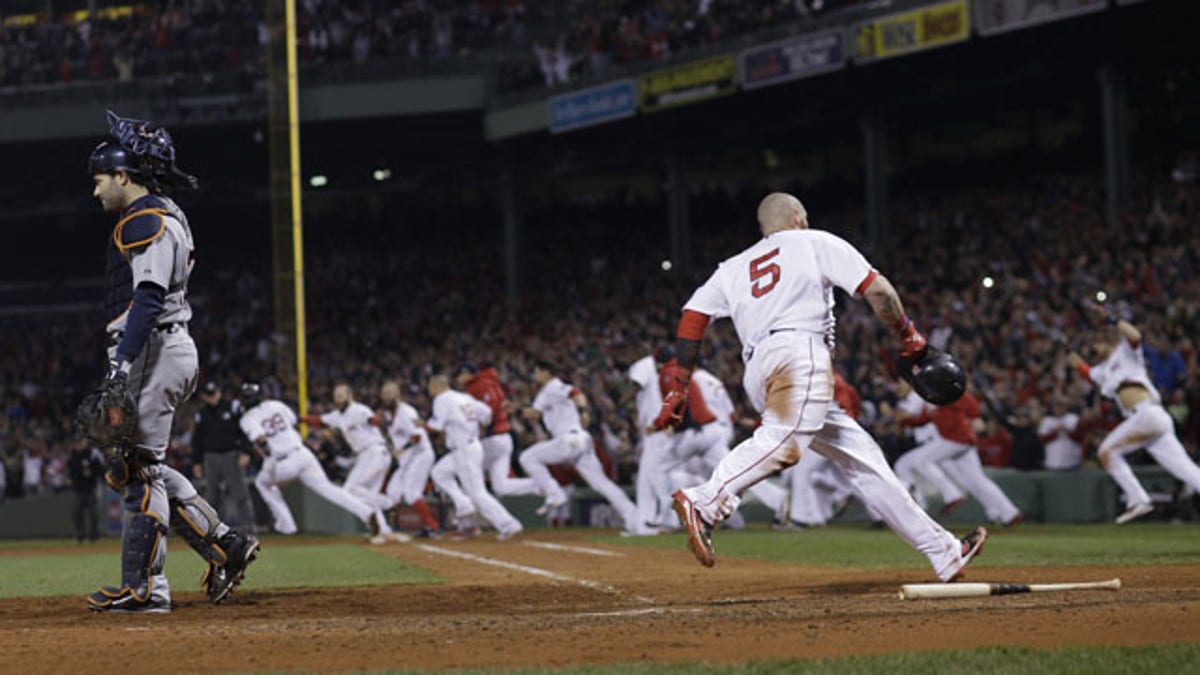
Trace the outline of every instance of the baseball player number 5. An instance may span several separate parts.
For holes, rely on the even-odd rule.
[[[764,255],[752,260],[750,264],[750,278],[752,282],[752,295],[756,298],[761,297],[773,290],[780,279],[781,271],[778,265],[773,262],[766,264],[780,253],[780,248],[775,248]],[[764,282],[764,277],[770,278]]]

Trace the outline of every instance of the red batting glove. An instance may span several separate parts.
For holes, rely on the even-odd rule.
[[[911,320],[906,316],[898,323],[894,327],[899,337],[901,345],[899,355],[903,358],[918,360],[927,348],[927,341],[916,329]]]
[[[659,414],[653,423],[653,429],[661,430],[669,427],[673,428],[681,425],[686,409],[690,381],[675,379],[665,395],[662,407]]]

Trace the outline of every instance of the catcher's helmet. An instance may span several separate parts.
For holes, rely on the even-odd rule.
[[[262,399],[262,388],[257,382],[246,382],[241,385],[239,393],[240,400],[243,406],[247,409],[251,408],[259,404]]]
[[[198,188],[198,182],[196,178],[180,170],[175,164],[176,153],[172,138],[165,128],[147,121],[121,117],[108,110],[109,139],[97,146],[89,157],[89,175],[125,171],[136,177],[138,182],[157,192],[166,187]]]
[[[140,165],[125,149],[115,142],[106,141],[101,143],[92,151],[88,161],[88,174],[92,175],[104,173],[111,173],[120,170],[135,173],[140,171]]]
[[[914,360],[901,357],[898,361],[898,375],[909,382],[918,395],[930,403],[940,406],[949,405],[961,398],[966,389],[966,376],[960,364],[950,354],[929,346],[920,357]]]

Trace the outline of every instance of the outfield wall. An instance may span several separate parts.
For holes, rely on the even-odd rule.
[[[1118,489],[1106,473],[1098,469],[1063,472],[1044,471],[1024,472],[1008,469],[986,469],[989,474],[1032,522],[1076,523],[1109,522],[1121,511]],[[71,514],[73,497],[70,492],[0,502],[0,538],[69,538],[74,536]],[[361,531],[362,527],[354,517],[334,507],[300,484],[293,483],[282,488],[302,532],[339,535]],[[572,524],[583,526],[615,527],[621,523],[614,510],[590,489],[576,489],[571,499],[570,512]],[[1177,482],[1161,468],[1154,466],[1134,469],[1151,494],[1172,495]],[[544,526],[545,519],[534,514],[542,499],[535,497],[516,497],[501,500],[527,526]],[[116,494],[106,489],[106,501],[101,504],[101,535],[114,536],[120,532],[120,504]],[[983,509],[972,499],[946,518],[952,523],[984,522]],[[750,522],[766,522],[772,517],[770,511],[758,504],[747,504],[744,514]],[[839,521],[855,522],[865,520],[865,512],[856,504],[840,517]],[[402,527],[418,529],[420,521],[413,513],[403,510],[401,516]],[[265,506],[256,499],[259,522],[265,526],[269,521]],[[451,509],[433,499],[432,504],[445,521]]]

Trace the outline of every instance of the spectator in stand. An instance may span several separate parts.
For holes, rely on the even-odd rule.
[[[1012,452],[1012,436],[1003,425],[999,424],[991,414],[983,417],[984,427],[983,431],[978,438],[977,448],[983,465],[995,468],[1005,468],[1010,465]]]
[[[31,444],[23,453],[23,491],[26,496],[40,495],[42,491],[42,477],[44,458],[41,448]]]
[[[1055,396],[1052,401],[1050,414],[1043,417],[1038,426],[1038,437],[1044,445],[1045,458],[1044,467],[1051,470],[1073,470],[1079,468],[1083,460],[1082,446],[1074,436],[1079,425],[1079,417],[1067,409],[1066,401],[1060,396]]]
[[[95,542],[99,536],[98,526],[100,515],[98,489],[100,480],[105,470],[103,457],[100,451],[81,439],[76,442],[70,453],[67,471],[73,495],[72,516],[76,542],[81,544],[85,539]]]
[[[1164,397],[1168,397],[1185,383],[1187,375],[1186,365],[1182,355],[1164,336],[1151,333],[1142,348],[1146,359],[1146,363],[1154,385]]]

